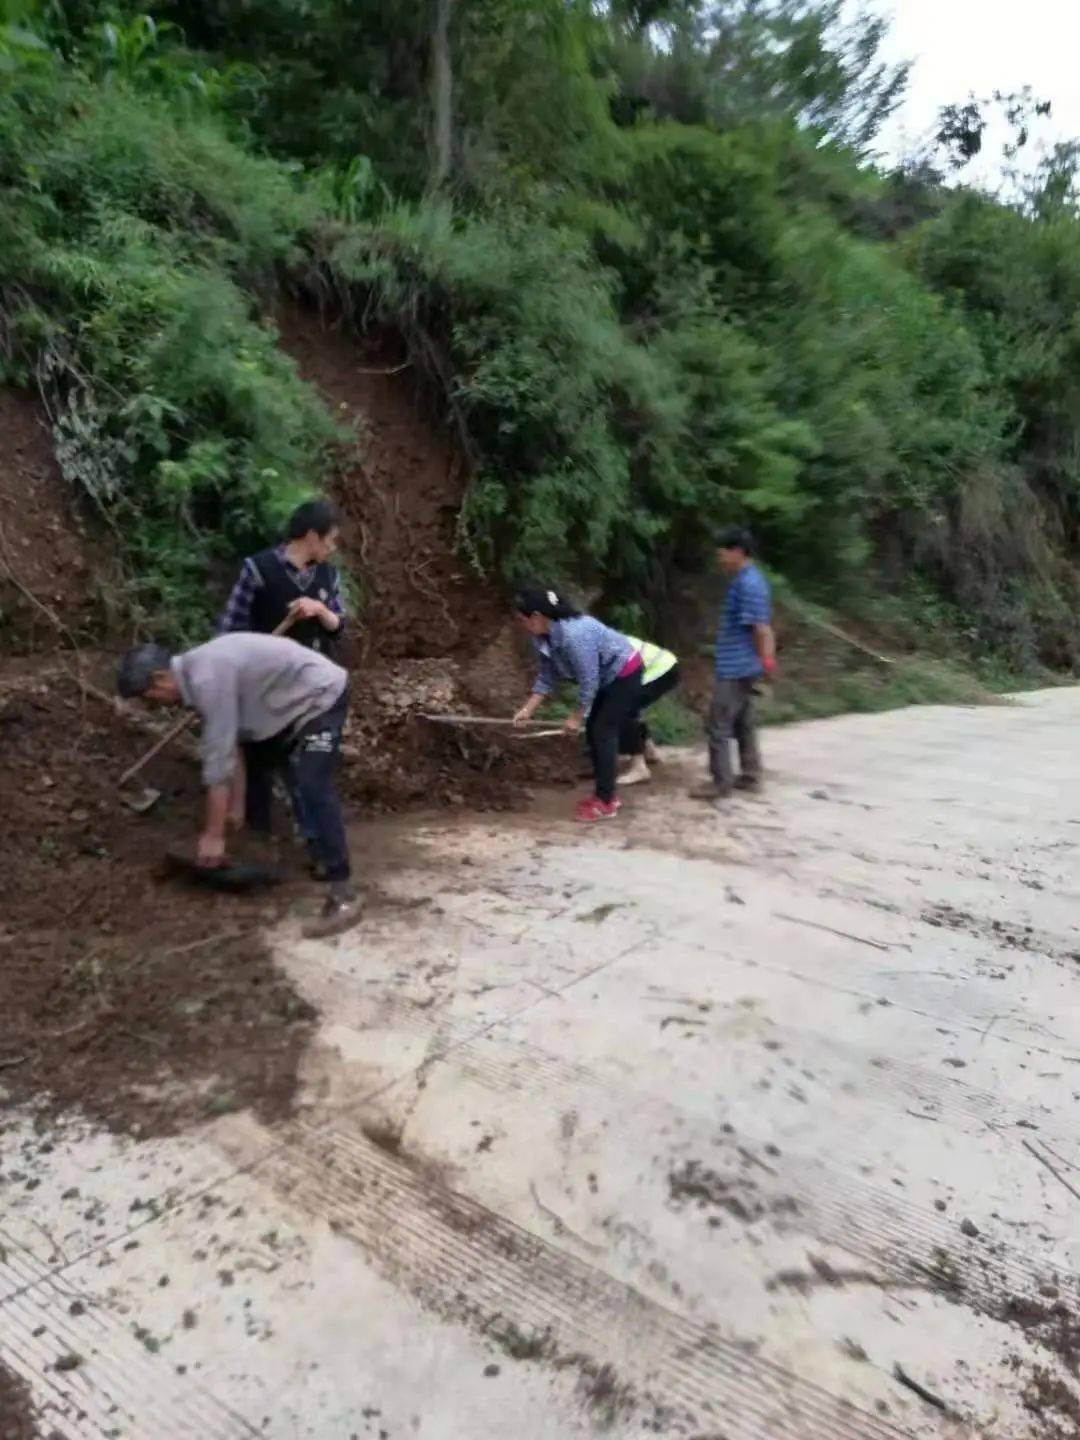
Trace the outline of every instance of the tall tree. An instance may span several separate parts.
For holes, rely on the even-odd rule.
[[[616,8],[631,43],[622,53],[620,67],[628,83],[638,87],[655,112],[684,121],[708,121],[725,129],[761,115],[787,114],[830,139],[864,152],[903,97],[910,66],[885,60],[882,51],[888,24],[867,10],[848,16],[843,0],[682,0],[654,8],[628,3]],[[660,35],[635,22],[647,12]]]
[[[432,42],[432,70],[433,160],[432,181],[437,188],[443,186],[450,176],[453,160],[453,73],[450,35],[454,0],[435,0],[435,13]]]

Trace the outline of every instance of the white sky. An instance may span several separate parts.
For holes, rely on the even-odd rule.
[[[1053,102],[1052,118],[1041,124],[1019,162],[1027,170],[1038,157],[1039,149],[1056,140],[1080,137],[1080,0],[876,0],[874,8],[893,17],[888,57],[914,59],[907,101],[878,142],[889,158],[900,158],[934,130],[938,106],[964,101],[972,90],[980,99],[997,89],[1007,93],[1029,84],[1038,98]],[[984,141],[984,152],[964,180],[993,180],[1000,164],[1000,133]]]

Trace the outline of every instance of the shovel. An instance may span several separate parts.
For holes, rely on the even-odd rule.
[[[137,814],[146,814],[161,797],[161,791],[151,786],[145,786],[138,790],[125,794],[124,789],[144,768],[154,758],[176,738],[193,725],[197,717],[193,714],[185,714],[158,739],[143,756],[124,772],[118,783],[118,791],[121,802]]]
[[[135,813],[141,815],[150,811],[161,798],[162,791],[149,785],[127,794],[123,793],[126,786],[164,749],[176,738],[193,725],[198,717],[194,714],[187,714],[178,719],[140,758],[120,776],[117,787],[122,803]],[[274,636],[283,636],[291,627],[296,617],[289,615],[270,633]]]

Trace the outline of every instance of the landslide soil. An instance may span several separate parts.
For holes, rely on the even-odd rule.
[[[153,737],[78,688],[66,658],[35,675],[6,676],[0,688],[0,811],[4,818],[5,901],[0,916],[0,1084],[12,1099],[32,1102],[43,1111],[80,1109],[110,1127],[145,1134],[169,1133],[190,1120],[246,1105],[268,1121],[289,1110],[296,1083],[296,1066],[315,1018],[271,960],[259,932],[270,913],[265,902],[181,889],[161,876],[161,860],[167,848],[191,845],[198,805],[198,774],[193,759],[180,752],[154,766],[153,783],[165,793],[154,813],[136,817],[119,802],[115,779]]]
[[[317,1019],[273,962],[260,935],[289,906],[314,903],[289,843],[283,840],[288,882],[267,901],[182,889],[161,874],[165,850],[191,845],[197,822],[200,778],[190,746],[174,745],[142,777],[164,794],[150,815],[136,817],[119,802],[115,780],[156,734],[84,687],[111,693],[112,656],[123,635],[96,655],[82,648],[92,627],[103,645],[98,591],[109,572],[108,547],[66,494],[40,413],[27,398],[0,390],[0,731],[0,844],[5,898],[0,913],[0,1096],[51,1111],[81,1110],[105,1125],[143,1135],[170,1133],[201,1117],[248,1106],[267,1122],[289,1112],[297,1089],[297,1065]],[[336,493],[347,517],[343,559],[361,595],[344,659],[352,671],[354,702],[342,781],[352,820],[376,810],[438,805],[513,808],[527,801],[532,783],[573,780],[577,755],[563,740],[528,742],[432,725],[417,717],[421,710],[508,714],[527,689],[529,664],[501,594],[469,573],[454,551],[454,522],[466,480],[448,436],[425,412],[410,371],[384,336],[362,344],[297,307],[279,313],[283,347],[358,438],[340,454]],[[362,881],[370,865],[362,850],[355,857]]]

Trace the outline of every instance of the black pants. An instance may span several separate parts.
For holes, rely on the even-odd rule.
[[[334,882],[347,880],[351,872],[349,853],[341,807],[334,781],[349,701],[348,686],[332,707],[309,721],[297,731],[286,732],[263,741],[246,743],[243,747],[247,769],[246,818],[251,828],[268,834],[271,828],[273,781],[281,773],[292,798],[304,837],[327,880]]]
[[[637,713],[642,686],[642,672],[640,668],[630,675],[618,678],[598,691],[586,727],[586,736],[594,768],[596,796],[602,801],[610,802],[615,796],[619,735],[623,725]]]
[[[675,688],[680,682],[679,666],[677,662],[670,669],[653,681],[642,684],[637,712],[621,727],[619,739],[619,754],[634,756],[643,755],[649,735],[647,724],[641,718],[642,714],[663,696]]]
[[[302,838],[310,847],[313,842],[311,827],[304,814],[302,800],[297,787],[295,773],[289,762],[288,748],[279,736],[266,741],[246,742],[241,745],[246,770],[245,821],[248,828],[257,834],[268,836],[272,833],[274,784],[276,779],[280,777],[291,802],[297,829]]]

